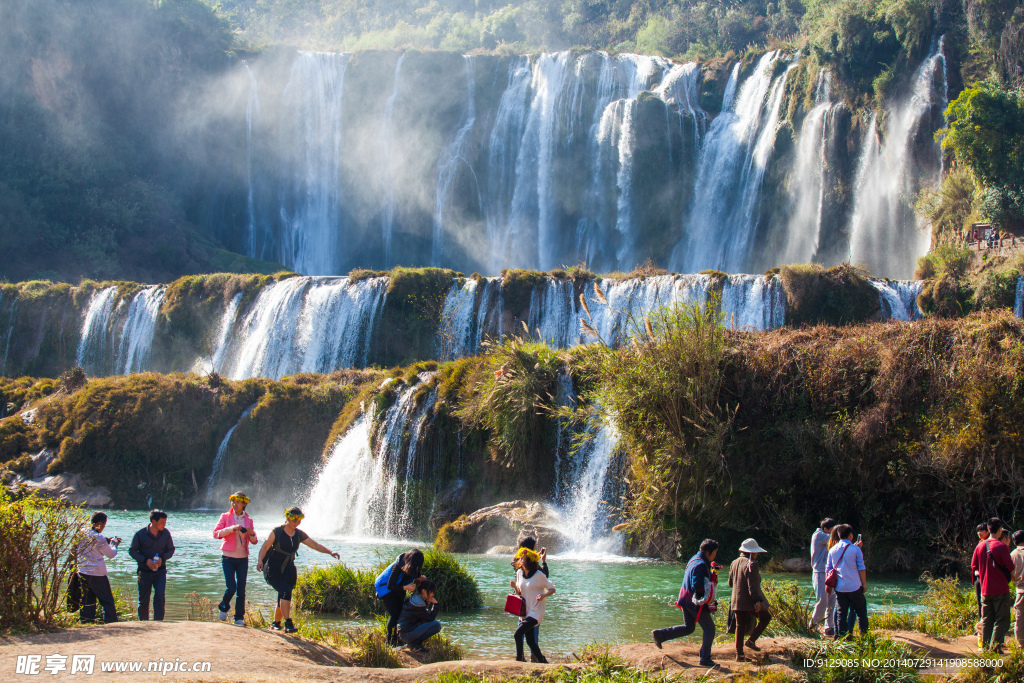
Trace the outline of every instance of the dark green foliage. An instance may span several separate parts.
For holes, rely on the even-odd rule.
[[[1014,308],[1017,284],[1020,273],[1015,269],[995,272],[989,271],[982,276],[975,290],[972,308],[976,310],[986,310],[1002,308]]]
[[[502,280],[502,294],[506,309],[516,318],[521,318],[526,314],[534,289],[544,284],[546,280],[546,274],[542,272],[518,269],[506,269],[501,272]]]
[[[958,279],[947,273],[937,278],[925,282],[921,292],[918,296],[917,303],[924,314],[944,318],[960,317],[970,312],[972,308],[971,302],[972,292],[969,286],[964,280]]]
[[[958,280],[965,278],[969,272],[974,258],[974,252],[968,248],[949,245],[943,245],[930,252],[918,260],[918,264],[915,274],[915,279],[926,280],[946,275]]]
[[[967,166],[981,183],[990,187],[1010,186],[1019,190],[1024,186],[1024,98],[1017,94],[992,88],[967,88],[949,105],[946,115],[951,119],[943,144],[945,148],[953,151],[959,161]]]
[[[381,357],[384,365],[391,366],[409,363],[434,356],[436,341],[435,336],[438,329],[446,297],[456,278],[463,275],[449,269],[435,268],[410,268],[396,267],[389,272],[390,280],[382,328],[380,332],[383,350]]]
[[[424,562],[422,573],[437,585],[436,598],[442,611],[455,611],[480,608],[484,605],[476,579],[463,564],[449,553],[433,548],[427,548],[424,553]]]
[[[866,279],[865,275],[847,264],[826,269],[817,264],[783,266],[780,270],[780,275],[786,294],[786,324],[792,326],[822,324],[843,325],[871,319],[879,310],[880,306],[877,292]]]

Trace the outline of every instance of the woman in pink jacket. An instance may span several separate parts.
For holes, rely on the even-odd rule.
[[[226,590],[218,607],[220,620],[226,621],[232,597],[236,596],[234,618],[234,625],[244,626],[245,598],[245,590],[248,568],[249,545],[258,543],[251,517],[244,511],[250,499],[242,492],[235,492],[230,497],[231,509],[222,514],[213,532],[214,538],[221,539],[222,564],[226,585]]]

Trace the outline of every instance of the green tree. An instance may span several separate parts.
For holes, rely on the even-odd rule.
[[[950,123],[945,132],[944,148],[953,152],[961,163],[966,164],[976,178],[987,187],[1010,186],[1019,189],[1024,183],[1024,98],[1019,94],[991,88],[967,88],[947,108],[946,115]]]

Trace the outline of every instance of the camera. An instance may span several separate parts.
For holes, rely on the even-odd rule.
[[[240,529],[240,532],[244,534],[248,532],[248,530],[246,527],[242,526]]]

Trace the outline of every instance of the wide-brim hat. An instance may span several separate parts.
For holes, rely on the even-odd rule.
[[[741,552],[754,553],[763,553],[767,552],[759,546],[757,542],[752,538],[748,538],[741,544],[740,549]]]

